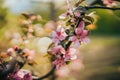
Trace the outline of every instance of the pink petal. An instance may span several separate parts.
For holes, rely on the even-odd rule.
[[[75,11],[77,12],[74,12],[74,14],[76,17],[80,17],[80,15],[81,15],[79,11]]]
[[[85,24],[84,21],[81,21],[78,26],[78,28],[84,29]]]
[[[52,48],[52,53],[55,54],[62,53],[60,54],[65,54],[65,51],[63,47],[59,45],[60,46],[56,46]]]
[[[57,28],[56,32],[57,36],[56,36],[61,42],[64,38],[65,40],[65,38],[67,35],[65,32],[64,28],[60,27],[62,26],[60,24]]]
[[[56,47],[60,42],[59,39],[55,38],[54,38],[52,40],[55,44]]]
[[[66,54],[63,56],[64,60],[65,61],[69,61],[70,59],[70,55],[68,54]]]
[[[53,38],[55,38],[57,35],[55,31],[52,31],[51,36]]]
[[[13,48],[9,48],[7,51],[7,53],[10,57],[14,51],[14,49]]]
[[[69,48],[67,52],[63,57],[65,61],[74,60],[77,58],[76,53],[76,49],[74,48]]]
[[[78,35],[82,35],[81,34],[83,30],[83,29],[79,27],[75,29],[75,33]]]
[[[70,59],[72,60],[76,60],[77,58],[76,54],[75,56],[74,54],[73,57],[72,55]]]
[[[76,49],[75,48],[71,48],[70,47],[69,52],[68,54],[73,55],[76,53]]]
[[[62,67],[64,64],[65,66],[65,62],[63,58],[59,56],[53,63],[56,67],[58,69]]]
[[[30,52],[29,50],[29,54],[28,59],[31,59],[29,60],[33,59],[35,53],[32,49]]]
[[[86,37],[87,38],[83,38],[82,42],[85,44],[88,44],[90,41],[90,39]]]
[[[67,12],[62,14],[58,17],[61,19],[65,19],[67,16]]]
[[[71,41],[75,42],[77,39],[77,37],[75,36],[73,36],[69,38],[69,41]]]
[[[83,30],[83,31],[81,35],[82,38],[86,37],[89,33],[89,31],[87,30]]]
[[[74,43],[73,47],[76,48],[78,48],[80,45],[79,39],[78,41],[77,39]]]

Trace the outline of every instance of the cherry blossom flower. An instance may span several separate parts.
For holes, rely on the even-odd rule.
[[[75,11],[74,14],[76,17],[80,17],[81,15],[79,11]]]
[[[114,0],[102,0],[105,5],[109,7],[116,6],[116,2],[115,4]]]
[[[74,36],[70,37],[70,41],[73,41],[74,43],[74,48],[77,48],[80,44],[82,42],[86,44],[89,42],[89,38],[88,40],[87,36],[89,32],[88,30],[84,30],[85,23],[83,22],[85,21],[81,21],[78,26],[75,30],[75,34],[77,35],[72,35]]]
[[[67,16],[71,14],[68,12],[66,12],[62,14],[58,17],[61,19],[66,19]]]
[[[53,31],[51,37],[52,35],[52,40],[55,44],[56,45],[60,43],[60,41],[64,40],[66,38],[67,34],[65,32],[64,28],[63,28],[60,26],[62,25],[58,26],[56,31]]]
[[[30,71],[22,69],[21,70],[17,70],[12,73],[11,73],[8,75],[6,80],[12,79],[15,80],[32,80],[32,76],[30,72]]]
[[[13,48],[9,48],[7,51],[7,55],[11,56],[14,51],[14,49]]]
[[[65,49],[61,46],[55,46],[57,47],[53,47],[52,50],[52,55],[53,53],[56,57],[56,59],[53,63],[56,67],[58,69],[64,65],[66,65],[64,64],[68,61],[75,60],[77,58],[76,53],[76,49],[74,48],[70,48],[65,51]]]
[[[56,46],[51,49],[52,54],[56,55],[62,53],[60,54],[65,54],[65,49],[60,45],[58,46]]]
[[[57,58],[53,63],[56,67],[56,69],[60,69],[61,67],[65,65],[65,62],[63,57],[59,56]]]
[[[76,52],[77,50],[74,48],[70,48],[65,52],[67,53],[63,55],[64,60],[67,61],[73,60],[77,59]]]
[[[56,76],[60,78],[63,77],[68,77],[70,72],[70,69],[66,66],[61,67],[58,71],[57,69],[55,72]]]
[[[26,57],[28,57],[26,58],[30,60],[33,59],[35,52],[34,50],[24,49],[23,52],[25,54],[22,54]]]

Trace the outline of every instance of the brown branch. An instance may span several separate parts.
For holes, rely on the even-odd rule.
[[[32,79],[35,80],[43,80],[43,79],[48,77],[52,74],[53,74],[56,67],[54,65],[53,67],[48,73],[43,76],[36,79]]]
[[[75,7],[80,6],[78,5],[84,1],[86,0],[78,0],[74,5]]]
[[[93,9],[102,9],[115,10],[120,10],[120,8],[114,8],[103,6],[84,6],[86,7],[82,7],[88,10]],[[80,5],[80,7],[81,7],[81,6]]]

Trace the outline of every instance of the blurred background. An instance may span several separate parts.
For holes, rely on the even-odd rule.
[[[92,10],[88,12],[96,11],[95,12],[96,16],[96,20],[95,24],[88,26],[88,29],[90,29],[90,33],[89,37],[90,39],[90,43],[86,45],[81,45],[79,49],[80,51],[80,59],[73,63],[71,63],[68,69],[64,67],[63,70],[56,72],[56,73],[58,76],[57,80],[120,80],[120,11],[116,11],[104,10],[98,9],[100,10]],[[25,12],[39,14],[37,15],[41,15],[44,20],[41,24],[46,26],[41,27],[43,28],[48,28],[50,24],[55,26],[55,22],[58,20],[58,16],[63,13],[67,9],[66,6],[66,0],[0,0],[0,52],[3,51],[12,46],[12,45],[9,38],[11,38],[10,36],[17,32],[20,32],[20,27],[22,23],[22,18],[21,13]],[[36,60],[37,61],[39,60],[43,62],[38,62],[40,66],[37,66],[36,70],[36,72],[38,68],[40,73],[42,75],[49,69],[51,69],[47,67],[51,65],[48,64],[48,59],[44,58],[40,55],[38,56],[42,57]],[[41,30],[43,31],[40,34],[44,36],[49,35],[44,33],[46,33],[45,31],[47,30]],[[86,0],[87,3],[90,3],[94,0]],[[41,69],[44,71],[40,72],[40,70]],[[43,44],[40,44],[40,46],[43,46]],[[65,75],[66,72],[69,75]],[[26,68],[31,68],[27,66]],[[60,73],[65,74],[63,75],[60,74]],[[44,43],[44,40],[40,40],[43,41]],[[18,36],[17,39],[19,39]],[[119,6],[120,8],[120,5],[118,5]],[[43,65],[44,63],[44,67]]]

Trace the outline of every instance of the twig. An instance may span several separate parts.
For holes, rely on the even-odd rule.
[[[120,8],[114,8],[103,6],[84,6],[86,7],[82,7],[88,10],[93,9],[102,9],[115,10],[120,10]]]
[[[7,69],[7,68],[4,64],[4,63],[0,57],[1,67],[2,65],[3,69]]]
[[[86,0],[78,0],[75,4],[74,6],[76,7],[80,5],[79,4],[83,2],[84,1]]]
[[[54,71],[56,67],[54,65],[53,67],[48,73],[43,76],[38,78],[39,79],[32,79],[35,80],[43,80],[45,78],[49,77]]]

